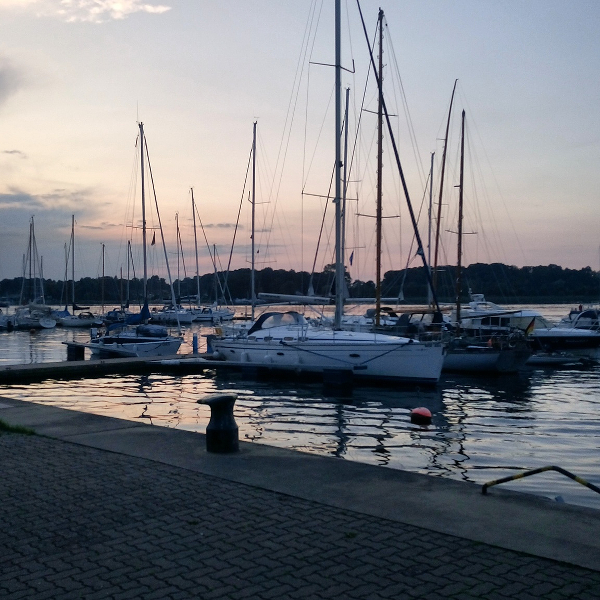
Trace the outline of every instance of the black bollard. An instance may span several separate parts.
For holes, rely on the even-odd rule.
[[[230,394],[225,393],[206,396],[196,402],[209,405],[211,410],[211,417],[206,429],[206,448],[208,452],[221,453],[231,453],[239,451],[238,427],[234,419],[233,410],[235,402],[237,398],[237,394]]]

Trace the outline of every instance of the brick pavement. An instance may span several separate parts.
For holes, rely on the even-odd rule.
[[[42,437],[11,434],[0,434],[0,597],[14,599],[147,599],[221,598],[234,599],[373,599],[394,598],[526,600],[535,598],[597,600],[600,596],[600,573],[350,511],[340,509],[150,461]]]

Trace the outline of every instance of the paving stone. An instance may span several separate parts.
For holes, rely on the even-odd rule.
[[[302,600],[306,598],[375,600],[385,598],[528,600],[533,597],[549,600],[600,599],[600,573],[441,534],[199,474],[166,465],[37,436],[0,435],[3,481],[0,487],[0,550],[0,597],[69,600],[73,598],[133,600],[207,598]]]

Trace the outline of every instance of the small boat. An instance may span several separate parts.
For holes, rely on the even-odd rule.
[[[72,214],[72,223],[70,244],[71,254],[71,273],[72,277],[71,282],[72,309],[73,313],[69,313],[67,307],[63,311],[55,312],[54,315],[58,325],[74,328],[81,327],[94,327],[103,325],[103,320],[99,317],[88,311],[89,307],[81,307],[76,304],[75,297],[75,216]],[[76,310],[82,310],[87,309],[78,314],[74,314]]]
[[[166,305],[160,310],[153,309],[151,318],[153,322],[171,324],[184,324],[188,325],[192,323],[194,319],[194,313],[189,309],[184,308],[180,305]]]
[[[51,315],[52,309],[46,306],[33,304],[27,307],[18,307],[15,312],[14,319],[14,329],[50,329],[56,327],[57,322]]]
[[[84,346],[91,350],[92,354],[100,358],[122,357],[169,356],[176,354],[181,344],[181,339],[169,335],[166,327],[150,324],[141,324],[136,327],[124,329],[120,327],[118,331],[114,333],[107,332],[106,334],[94,338]]]
[[[99,327],[103,325],[103,319],[89,312],[80,312],[79,314],[73,315],[69,314],[58,318],[57,320],[58,324],[67,327],[75,328],[80,327]]]
[[[193,320],[196,322],[201,322],[212,323],[233,320],[235,313],[233,310],[227,307],[220,307],[216,305],[201,307],[191,309],[193,316]]]

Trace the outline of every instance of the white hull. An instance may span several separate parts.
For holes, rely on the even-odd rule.
[[[193,318],[194,322],[204,322],[209,323],[223,321],[229,321],[233,320],[235,314],[232,310],[225,308],[221,309],[217,308],[205,308],[201,309],[192,309]]]
[[[177,353],[181,344],[181,340],[174,338],[148,341],[132,339],[126,340],[110,341],[103,339],[85,344],[90,349],[93,355],[99,356],[114,355],[112,356],[135,357],[171,356]]]
[[[164,311],[152,313],[152,322],[175,324],[178,322],[183,325],[190,325],[194,319],[192,312],[184,310],[178,311]]]
[[[77,316],[71,316],[67,317],[58,318],[58,322],[61,326],[66,327],[76,328],[83,327],[94,327],[101,326],[104,322],[100,319],[95,317],[89,318],[81,318]]]
[[[425,344],[402,338],[380,335],[314,328],[296,330],[281,327],[267,330],[268,335],[261,337],[250,336],[240,339],[226,338],[213,340],[212,345],[217,357],[226,360],[259,367],[319,373],[335,370],[352,372],[354,377],[385,381],[436,383],[439,379],[444,358],[444,347],[440,344]]]

